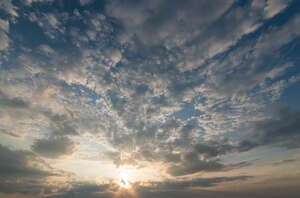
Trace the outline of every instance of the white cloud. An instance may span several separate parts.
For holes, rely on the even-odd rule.
[[[8,49],[10,40],[6,33],[5,33],[1,31],[0,32],[0,50],[4,50]]]
[[[288,0],[268,0],[266,4],[267,4],[265,8],[264,9],[266,18],[270,18],[276,15],[286,8],[289,4],[292,1]]]
[[[80,4],[83,6],[90,4],[95,0],[79,0]]]
[[[30,5],[33,3],[50,3],[54,1],[55,0],[25,0],[25,4]]]
[[[53,55],[55,52],[50,46],[46,45],[41,45],[40,48],[40,50],[44,53],[48,55]]]
[[[7,34],[9,31],[9,21],[5,20],[2,20],[0,17],[0,32],[2,30],[6,32]]]
[[[258,57],[263,55],[274,51],[277,50],[284,45],[287,44],[295,38],[300,34],[300,15],[296,15],[286,24],[281,27],[275,27],[269,30],[269,32],[261,36],[258,41],[255,47],[255,53]]]
[[[2,10],[6,11],[6,12],[14,17],[17,17],[18,15],[17,11],[17,7],[14,5],[12,0],[1,0],[0,3],[0,10]]]
[[[278,66],[276,67],[266,74],[266,77],[268,77],[272,79],[273,79],[282,75],[285,73],[285,70],[293,66],[293,64],[289,63],[287,63],[282,66]]]

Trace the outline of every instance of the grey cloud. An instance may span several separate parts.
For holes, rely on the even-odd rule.
[[[223,177],[203,178],[191,180],[176,181],[172,181],[152,182],[150,186],[142,186],[136,187],[136,191],[140,198],[141,197],[147,198],[154,197],[174,198],[189,197],[195,198],[202,197],[207,197],[211,198],[216,197],[247,197],[242,194],[235,192],[236,193],[230,192],[226,192],[210,190],[205,190],[200,188],[217,186],[227,182],[237,182],[241,183],[244,181],[253,178],[250,176],[235,176],[231,177]]]
[[[183,162],[182,164],[169,167],[167,171],[170,175],[175,176],[180,176],[192,174],[203,171],[206,172],[210,172],[219,171],[223,169],[224,167],[224,165],[216,161],[207,161],[196,159],[192,161],[191,160],[189,161]]]
[[[18,134],[8,130],[0,128],[0,133],[10,136],[15,138],[19,138],[22,136]]]
[[[25,0],[24,4],[25,3],[27,5],[31,5],[33,3],[51,3],[55,0]]]
[[[287,143],[283,145],[285,147],[289,149],[295,149],[300,148],[300,137],[295,137],[297,138],[294,138]]]
[[[241,141],[234,149],[235,150],[238,152],[245,152],[250,150],[261,145],[260,143],[256,142],[254,141],[256,140],[251,141],[245,140]]]
[[[174,197],[174,193],[171,192],[176,192],[177,195],[180,194],[180,196],[193,194],[193,190],[186,191],[189,189],[200,187],[209,187],[216,186],[223,183],[237,181],[241,182],[253,178],[249,176],[236,176],[234,177],[223,177],[205,178],[190,180],[180,181],[176,181],[172,180],[159,182],[146,182],[142,183],[138,182],[132,183],[132,187],[135,192],[134,194],[123,192],[122,197],[154,197]],[[81,198],[85,197],[98,198],[108,198],[115,197],[114,192],[118,192],[119,186],[113,183],[102,184],[86,183],[82,182],[78,183],[70,183],[73,187],[68,191],[63,191],[59,192],[59,195],[49,196],[52,198]],[[202,192],[205,194],[205,191]]]
[[[227,144],[221,144],[217,142],[210,142],[210,144],[196,144],[191,152],[187,152],[181,155],[180,161],[176,161],[167,169],[167,173],[173,176],[180,176],[192,174],[200,172],[210,172],[225,171],[242,168],[248,166],[253,163],[246,161],[230,164],[224,164],[219,161],[218,157],[222,156],[228,153],[239,152],[244,152],[256,147],[258,145],[248,146],[251,144],[243,145],[247,143],[242,143],[239,145],[235,146]]]
[[[113,193],[118,188],[119,188],[116,184],[110,183],[104,184],[100,184],[85,182],[71,182],[70,185],[71,185],[71,189],[63,189],[57,194],[59,195],[53,195],[49,197],[52,198],[87,198],[85,197],[94,198],[111,198],[115,197]]]
[[[188,188],[199,187],[209,187],[218,185],[220,183],[224,182],[237,181],[241,181],[246,180],[252,178],[251,176],[238,176],[234,177],[223,177],[203,178],[191,180],[183,181],[169,181],[155,183],[155,182],[152,184],[157,185],[158,189],[163,190],[179,190],[177,189],[183,190]]]
[[[296,159],[288,159],[286,160],[282,160],[271,163],[272,166],[277,166],[287,164],[293,163],[297,161]]]
[[[277,63],[277,56],[273,56],[281,46],[293,40],[298,33],[296,20],[283,28],[269,28],[268,24],[253,35],[242,37],[255,30],[264,22],[263,13],[270,17],[278,8],[265,8],[266,4],[254,8],[250,0],[241,5],[239,1],[217,1],[194,0],[184,2],[179,0],[121,1],[107,1],[105,9],[109,16],[96,13],[92,10],[78,9],[75,17],[65,13],[58,13],[62,8],[55,8],[55,13],[26,10],[25,15],[30,11],[29,18],[40,26],[46,35],[52,38],[51,42],[47,39],[31,51],[18,45],[18,39],[12,46],[19,47],[24,55],[17,56],[17,64],[8,64],[11,68],[28,65],[38,72],[29,77],[34,86],[54,84],[71,90],[70,96],[66,96],[64,92],[54,94],[52,99],[65,109],[71,107],[80,111],[79,115],[73,112],[59,113],[49,110],[38,110],[40,100],[35,102],[37,106],[33,113],[39,112],[48,119],[50,136],[36,140],[31,147],[32,151],[41,156],[54,159],[74,153],[75,143],[69,138],[76,135],[78,139],[85,132],[101,137],[115,152],[105,154],[116,166],[129,165],[139,167],[141,163],[148,164],[159,162],[163,164],[171,176],[183,176],[202,172],[225,171],[250,166],[250,162],[223,164],[220,158],[227,154],[246,152],[259,146],[288,141],[283,147],[290,148],[299,148],[298,127],[299,115],[291,111],[275,114],[275,118],[253,123],[253,137],[240,141],[238,135],[230,140],[210,141],[204,138],[214,139],[240,130],[240,126],[257,116],[248,116],[248,112],[255,114],[265,101],[255,97],[261,92],[268,93],[263,84],[267,73],[279,65],[271,63],[265,64],[270,56]],[[57,197],[110,197],[109,185],[85,184],[73,184],[73,189],[68,192],[58,192]],[[197,126],[187,124],[189,120],[199,118],[176,119],[173,113],[179,110],[184,103],[190,103],[195,107],[203,101],[203,116]],[[211,187],[223,181],[231,181],[224,178],[214,178],[194,181],[166,183],[166,189],[197,187]],[[12,98],[0,93],[0,107],[26,109],[30,107],[30,103],[20,98]],[[11,85],[15,82],[24,82],[22,78],[11,73],[7,78]],[[149,196],[185,196],[173,192],[153,194],[147,190]],[[283,74],[284,69],[268,75],[276,82],[278,73]],[[12,136],[17,135],[3,129],[0,132]],[[76,1],[88,5],[90,0]],[[27,0],[27,2],[36,2],[42,0]],[[249,91],[257,85],[257,91]],[[197,193],[191,196],[198,197],[202,195]],[[32,61],[24,61],[26,56]],[[126,157],[120,157],[123,151]],[[241,101],[235,103],[234,98]],[[182,108],[183,112],[190,110]],[[40,7],[36,4],[35,10]]]
[[[230,97],[232,94],[236,94],[248,92],[256,86],[265,81],[267,77],[266,72],[272,72],[272,69],[281,67],[286,64],[286,60],[282,61],[276,58],[281,52],[281,48],[296,38],[299,33],[299,28],[293,28],[299,25],[299,15],[296,16],[289,18],[288,22],[281,27],[268,27],[268,31],[262,32],[257,41],[246,40],[240,45],[227,54],[226,59],[217,59],[215,63],[214,60],[212,66],[208,66],[209,73],[211,74],[206,82],[209,87],[216,89],[218,94],[223,94]],[[218,68],[214,68],[215,64],[222,66]]]
[[[248,151],[258,146],[259,146],[259,144],[251,141],[246,140],[242,140],[242,141],[235,145],[229,144],[228,141],[224,140],[219,142],[215,141],[199,142],[193,146],[193,152],[198,154],[202,156],[206,159],[217,157],[224,155],[228,153],[237,152],[239,153]]]
[[[212,3],[205,1],[190,1],[186,2],[178,1],[169,1],[153,1],[152,2],[142,1],[137,2],[133,1],[127,2],[127,4],[122,3],[122,1],[116,1],[109,4],[106,8],[107,13],[112,16],[121,20],[125,28],[127,34],[122,37],[131,36],[136,33],[141,41],[149,45],[157,44],[161,43],[163,39],[168,38],[172,40],[180,39],[184,40],[180,32],[190,33],[188,31],[205,25],[219,17],[231,5],[232,1],[225,1],[227,2],[220,1]]]
[[[45,182],[45,179],[50,176],[63,177],[67,176],[69,173],[59,170],[53,168],[48,164],[32,152],[24,150],[13,150],[2,145],[0,145],[0,192],[12,193],[35,194],[39,194],[42,192],[50,192],[57,187],[47,185]]]
[[[257,140],[258,138],[259,143],[264,144],[270,144],[287,141],[291,141],[292,138],[299,137],[300,133],[299,128],[300,130],[300,112],[297,110],[291,108],[291,107],[285,105],[281,105],[279,106],[272,106],[271,108],[271,112],[272,118],[270,119],[259,121],[255,123],[252,129],[258,137]]]
[[[220,144],[216,142],[211,142],[209,143],[204,144],[198,143],[200,144],[195,145],[195,151],[196,151],[200,154],[207,158],[215,157],[221,155],[225,154],[226,153],[231,150],[232,150],[232,147],[233,146]]]
[[[51,111],[52,110],[48,110],[46,111],[42,111],[42,114],[46,117],[51,121],[51,127],[52,135],[58,136],[73,135],[79,135],[79,133],[77,129],[76,116],[76,114],[75,113],[71,111],[67,111],[67,113],[62,114],[58,114]]]
[[[21,98],[13,97],[14,98],[9,97],[4,93],[1,91],[0,92],[0,106],[3,108],[8,108],[23,109],[27,109],[32,105],[29,102],[25,101]]]
[[[172,165],[167,169],[167,173],[174,176],[180,176],[185,175],[192,174],[203,171],[207,172],[214,171],[218,171],[222,170],[225,166],[217,161],[218,160],[212,160],[200,159],[198,153],[194,151],[190,152],[188,152],[183,155],[182,156],[181,162],[178,164]]]
[[[13,17],[17,17],[18,15],[17,10],[19,9],[14,5],[12,0],[8,0],[6,1],[0,1],[0,9],[5,11],[5,12],[9,14]]]
[[[1,159],[0,168],[0,175],[5,178],[8,177],[32,177],[36,176],[43,177],[48,176],[53,174],[47,171],[44,171],[28,164],[28,162],[38,162],[39,164],[39,159],[32,153],[28,151],[17,150],[15,151],[1,145],[0,146],[0,155]]]
[[[73,141],[66,137],[50,137],[47,139],[39,139],[34,142],[32,146],[32,150],[40,155],[44,157],[51,158],[58,158],[63,156],[72,154],[74,152],[75,148]]]
[[[79,0],[80,4],[83,6],[90,4],[95,0]]]
[[[3,50],[7,50],[9,47],[10,40],[6,33],[1,30],[0,31],[0,48],[1,52]]]

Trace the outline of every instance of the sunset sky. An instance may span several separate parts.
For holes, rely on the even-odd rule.
[[[255,198],[296,198],[300,196],[300,0],[0,0],[0,198]]]

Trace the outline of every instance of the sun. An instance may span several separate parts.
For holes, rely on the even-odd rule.
[[[120,187],[127,189],[129,189],[131,187],[130,180],[131,180],[129,176],[126,172],[127,171],[121,170],[118,171],[119,179],[119,183]]]
[[[120,182],[119,183],[120,187],[128,189],[130,188],[130,184],[127,177],[126,176],[122,176],[121,178],[120,176]]]

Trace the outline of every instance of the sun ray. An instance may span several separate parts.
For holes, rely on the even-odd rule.
[[[119,178],[119,182],[118,182],[120,186],[121,187],[127,189],[129,189],[131,186],[130,181],[131,179],[129,175],[128,171],[127,171],[124,169],[120,168],[118,171]]]

